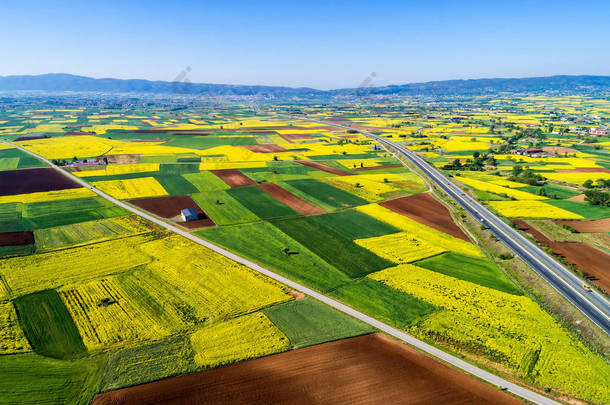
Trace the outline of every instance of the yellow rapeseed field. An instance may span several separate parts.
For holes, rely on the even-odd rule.
[[[148,312],[140,307],[131,299],[114,279],[102,279],[79,285],[66,287],[59,290],[60,296],[78,329],[85,345],[91,351],[101,350],[110,346],[127,344],[143,340],[159,339],[170,333],[155,321]]]
[[[378,255],[395,263],[406,263],[419,260],[445,252],[446,250],[439,246],[432,245],[410,233],[404,232],[397,233],[375,237],[355,240],[354,242]]]
[[[486,191],[502,195],[504,194],[510,197],[512,197],[518,200],[543,200],[548,198],[542,196],[505,187],[487,182],[474,179],[466,177],[461,176],[456,178],[464,184],[465,184],[479,190]]]
[[[209,368],[232,363],[242,360],[259,357],[288,350],[291,346],[288,338],[262,313],[253,313],[216,325],[199,330],[191,336],[191,341],[195,354],[195,363],[199,366]]]
[[[120,180],[97,181],[92,183],[95,187],[117,199],[127,199],[149,197],[168,195],[167,191],[163,187],[154,177],[144,177],[143,178],[139,178]]]
[[[584,219],[582,216],[560,208],[545,203],[541,201],[530,200],[526,201],[490,201],[489,205],[503,216],[510,218],[539,218],[562,219]]]
[[[159,171],[160,163],[143,163],[141,164],[125,164],[109,165],[105,165],[103,169],[97,170],[89,170],[72,173],[79,177],[106,176],[126,174],[131,173],[154,172]]]
[[[405,232],[419,240],[423,240],[429,244],[443,249],[456,252],[467,255],[479,257],[484,257],[483,252],[475,245],[432,228],[376,204],[371,204],[355,208],[364,213],[389,224]]]
[[[406,264],[373,273],[369,277],[439,307],[441,311],[431,315],[410,330],[419,336],[452,345],[458,350],[466,347],[490,358],[528,378],[532,378],[537,384],[575,393],[597,402],[604,402],[610,389],[610,365],[599,356],[594,354],[564,329],[529,297],[510,294],[468,282],[415,266]]]
[[[44,192],[40,192],[25,194],[12,195],[4,196],[0,196],[0,204],[7,203],[33,203],[72,199],[93,197],[97,195],[88,188],[83,187],[81,188],[68,189]]]
[[[604,172],[587,172],[585,173],[543,173],[543,176],[551,180],[559,181],[568,183],[572,183],[582,185],[586,181],[590,179],[594,182],[598,179],[602,179],[606,180],[610,179],[610,173]]]
[[[145,269],[122,281],[124,285],[138,286],[164,307],[164,324],[171,329],[178,329],[206,322],[216,322],[254,311],[278,303],[291,300],[284,286],[212,251],[179,236],[174,236],[140,245],[140,249],[156,259]]]
[[[15,308],[11,302],[0,302],[0,355],[12,354],[17,353],[26,352],[31,350],[29,343],[22,330],[19,324]]]

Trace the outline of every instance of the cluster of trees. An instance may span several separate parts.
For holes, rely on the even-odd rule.
[[[473,159],[468,159],[463,163],[457,158],[452,162],[443,166],[443,169],[450,170],[461,170],[480,171],[484,171],[484,168],[486,165],[491,166],[496,166],[496,160],[493,155],[489,154],[481,154],[478,152],[473,152]]]
[[[515,165],[512,169],[512,175],[508,178],[509,180],[535,186],[540,186],[544,184],[545,178],[540,175],[535,173],[531,170],[521,165]]]
[[[610,207],[610,193],[602,191],[598,189],[590,189],[585,192],[585,200],[589,202],[590,204],[603,206]]]
[[[521,139],[526,138],[532,138],[537,140],[542,141],[546,139],[546,135],[541,128],[526,128],[517,132],[508,138],[504,144],[499,147],[498,152],[505,153],[515,148]]]

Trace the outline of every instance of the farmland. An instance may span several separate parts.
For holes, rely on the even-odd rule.
[[[550,306],[512,267],[517,258],[503,259],[485,243],[460,210],[386,150],[354,131],[306,121],[254,113],[248,106],[234,104],[170,110],[156,105],[107,109],[86,105],[72,112],[16,109],[0,137],[43,157],[109,195],[179,228],[440,348],[552,396],[601,403],[610,384],[604,344],[589,343],[577,324],[545,310]],[[60,402],[112,401],[116,394],[129,403],[133,395],[172,395],[176,386],[185,390],[173,400],[193,401],[204,390],[210,398],[243,398],[246,390],[280,400],[294,394],[341,401],[371,398],[383,391],[388,402],[407,398],[423,404],[436,401],[514,403],[511,397],[378,334],[374,328],[190,240],[124,210],[21,151],[4,145],[0,151],[0,177],[10,185],[0,195],[0,357],[15,377],[10,393],[27,393],[31,378],[45,378],[41,386]],[[426,112],[415,101],[400,105],[362,105],[362,114],[348,107],[300,106],[312,118],[342,122],[372,131],[410,147],[446,173],[453,182],[519,227],[522,221],[543,231],[555,251],[558,243],[583,244],[606,256],[608,251],[607,207],[585,201],[587,190],[604,191],[606,158],[589,152],[553,152],[537,157],[513,154],[505,148],[488,154],[525,129],[515,114],[489,108]],[[48,367],[51,377],[40,369],[19,381],[35,363]],[[179,213],[189,207],[199,216],[184,222]],[[22,129],[14,122],[31,120],[31,115],[44,117]],[[75,129],[51,121],[76,118]],[[226,379],[235,383],[223,390],[214,381]],[[332,393],[333,383],[350,388],[343,393]],[[549,135],[547,147],[567,140]],[[606,279],[599,269],[591,269],[602,286]],[[501,116],[503,133],[489,133],[492,121],[497,132]],[[32,389],[28,397],[34,403],[42,393]],[[286,377],[296,382],[296,388],[286,388]],[[519,137],[511,148],[526,147]],[[275,367],[275,371],[262,373],[258,367]],[[337,371],[350,369],[345,378]]]

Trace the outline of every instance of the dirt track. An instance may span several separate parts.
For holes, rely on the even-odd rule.
[[[309,347],[216,369],[97,395],[92,402],[96,405],[141,404],[159,404],[163,403],[182,404],[284,404],[393,404],[398,403],[421,404],[520,404],[518,400],[461,372],[457,371],[381,334],[373,334]]]
[[[534,227],[525,221],[521,220],[513,220],[517,225],[521,229],[533,236],[541,243],[551,248],[553,252],[564,257],[565,261],[570,264],[573,264],[582,269],[586,277],[602,288],[606,291],[610,291],[610,269],[607,267],[610,262],[610,256],[603,251],[595,247],[585,243],[575,242],[558,242],[552,241]]]
[[[223,169],[219,170],[212,170],[210,171],[221,179],[228,185],[232,188],[247,186],[256,184],[255,182],[246,176],[236,169]]]
[[[82,186],[74,181],[62,175],[52,168],[33,168],[31,169],[25,169],[0,171],[0,196],[24,194],[38,192],[54,191],[66,189],[81,188]]]
[[[275,184],[271,183],[257,185],[261,190],[303,215],[316,215],[325,213],[325,211],[318,207],[304,200]]]
[[[334,168],[317,162],[304,160],[298,160],[297,163],[323,171],[333,174],[341,176],[352,175],[352,173]]]
[[[395,212],[453,236],[469,242],[469,239],[463,232],[453,221],[448,210],[428,193],[422,193],[416,195],[395,199],[378,204]]]

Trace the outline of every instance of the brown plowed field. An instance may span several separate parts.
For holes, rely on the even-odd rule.
[[[351,173],[328,166],[317,162],[305,160],[300,160],[296,162],[322,171],[341,176],[352,175]]]
[[[560,225],[567,225],[575,229],[579,232],[584,233],[597,233],[610,232],[610,218],[604,218],[606,219],[592,220],[572,221],[558,220],[554,222]]]
[[[390,165],[374,166],[370,167],[358,168],[352,169],[355,171],[364,171],[375,170],[392,168],[396,168],[403,167],[403,165],[401,164],[392,164]]]
[[[610,269],[607,264],[610,263],[610,256],[603,251],[595,247],[585,243],[575,242],[559,242],[553,241],[548,238],[541,232],[527,222],[522,220],[513,220],[517,225],[519,229],[523,230],[531,235],[542,244],[548,246],[553,252],[564,257],[565,261],[570,264],[573,264],[584,271],[586,277],[605,290],[610,292]]]
[[[32,231],[18,231],[14,232],[0,232],[0,246],[10,246],[27,245],[34,244],[34,235]]]
[[[559,169],[555,170],[556,172],[561,173],[597,173],[601,172],[606,173],[610,173],[610,169],[600,168],[579,168],[577,169]],[[591,179],[594,180],[596,179]]]
[[[221,179],[228,185],[232,188],[247,186],[256,184],[253,180],[249,178],[236,169],[223,169],[219,170],[212,170],[210,171]]]
[[[279,136],[288,142],[293,143],[294,140],[305,139],[311,139],[313,135],[309,134],[282,134]]]
[[[12,170],[0,171],[0,196],[32,193],[78,188],[83,186],[61,174],[52,168],[34,168],[30,169]]]
[[[580,194],[573,197],[571,197],[565,200],[571,201],[580,202],[585,202],[586,195],[584,194]]]
[[[304,200],[275,184],[271,183],[257,185],[261,190],[303,215],[316,215],[325,213],[325,211],[318,207]]]
[[[381,334],[373,334],[322,344],[202,372],[96,395],[92,403],[96,405],[141,404],[375,404],[494,404],[503,405],[522,404],[518,400],[476,379],[447,366]]]
[[[189,229],[196,229],[206,227],[215,226],[215,224],[205,213],[195,201],[189,195],[180,195],[178,196],[157,197],[132,200],[128,202],[145,210],[164,218],[173,218],[180,215],[180,210],[187,208],[192,208],[196,210],[199,215],[200,219],[186,222],[180,222],[180,225]]]
[[[34,140],[47,138],[43,135],[28,135],[24,136],[21,136],[14,141],[21,141]]]
[[[470,240],[454,222],[447,208],[435,199],[428,193],[422,193],[416,195],[395,199],[378,204],[395,212],[453,236],[469,242]]]
[[[541,149],[545,152],[550,153],[578,153],[578,151],[574,149],[563,147],[558,147],[554,146],[556,147],[544,147]]]
[[[274,144],[258,144],[254,145],[239,145],[253,152],[260,153],[270,153],[287,152],[288,150],[278,145]]]

